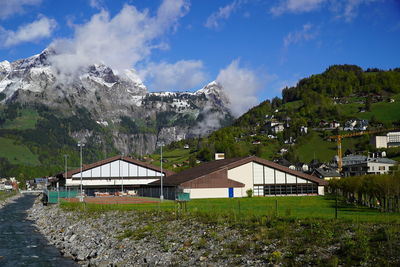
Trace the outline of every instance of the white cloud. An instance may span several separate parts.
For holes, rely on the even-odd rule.
[[[102,10],[96,14],[85,24],[75,26],[75,33],[73,38],[56,40],[52,46],[58,54],[51,58],[54,66],[59,70],[65,74],[73,74],[81,68],[94,63],[103,63],[117,70],[131,68],[141,61],[148,57],[153,49],[157,49],[164,48],[166,44],[159,40],[163,36],[177,25],[178,20],[187,13],[189,6],[185,0],[164,0],[158,9],[156,16],[150,16],[148,10],[140,11],[133,6],[129,5],[125,5],[119,13],[112,18],[106,10]]]
[[[287,49],[290,45],[299,43],[304,41],[308,41],[316,38],[317,34],[317,31],[313,31],[314,29],[313,25],[309,23],[305,24],[304,24],[301,30],[293,32],[291,32],[284,38],[283,43],[284,48]]]
[[[271,8],[270,11],[273,14],[277,16],[281,15],[284,13],[299,13],[312,11],[317,9],[320,8],[321,4],[327,0],[282,0],[278,5]]]
[[[50,19],[46,17],[40,17],[39,19],[29,24],[23,25],[18,28],[15,32],[13,31],[5,30],[0,28],[0,39],[5,47],[9,47],[15,45],[26,42],[34,42],[44,38],[50,37],[57,24],[54,19]]]
[[[286,13],[302,13],[314,11],[319,10],[323,8],[329,9],[335,15],[333,16],[339,19],[342,18],[347,22],[351,22],[357,15],[358,8],[362,5],[374,2],[381,1],[383,0],[280,0],[278,5],[271,7],[270,11],[273,15],[278,16],[282,15]]]
[[[343,2],[333,1],[332,2],[332,6],[333,10],[337,10],[336,18],[341,19],[339,18],[343,18],[346,22],[351,22],[357,15],[358,10],[361,5],[368,4],[373,2],[380,1],[381,0],[347,0]]]
[[[15,14],[19,14],[24,12],[25,10],[25,6],[33,6],[38,5],[43,1],[41,0],[4,0],[6,1],[1,1],[0,6],[0,19],[5,19]]]
[[[231,3],[223,7],[220,7],[218,11],[216,12],[211,14],[207,19],[205,23],[205,26],[209,28],[213,28],[217,29],[220,25],[220,20],[227,19],[228,19],[233,12],[241,5],[242,1],[238,0],[236,0]]]
[[[223,88],[226,94],[230,101],[230,108],[234,116],[239,116],[245,112],[251,107],[255,105],[259,102],[257,98],[257,92],[261,89],[262,85],[261,81],[257,77],[256,73],[249,69],[239,67],[239,60],[234,60],[228,67],[220,71],[216,80]]]
[[[172,64],[163,62],[158,64],[152,63],[148,65],[146,69],[141,71],[140,74],[141,78],[146,80],[150,80],[152,85],[152,89],[159,90],[186,90],[190,88],[194,88],[199,86],[205,82],[207,76],[204,71],[203,63],[199,60],[182,60]]]
[[[101,10],[103,5],[103,2],[100,0],[90,0],[89,4],[90,6],[90,7]]]

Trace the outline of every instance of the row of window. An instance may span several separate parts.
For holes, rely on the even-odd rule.
[[[299,184],[295,185],[270,185],[258,186],[254,186],[254,195],[257,196],[278,195],[286,195],[307,194],[318,194],[318,186],[315,184]]]

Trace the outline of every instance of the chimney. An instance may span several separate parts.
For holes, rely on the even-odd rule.
[[[225,154],[223,153],[215,153],[215,160],[220,160],[225,159]]]

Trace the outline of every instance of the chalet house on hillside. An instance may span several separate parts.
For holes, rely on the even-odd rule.
[[[274,120],[270,120],[266,122],[266,128],[271,132],[275,134],[279,133],[280,132],[284,131],[285,127],[284,128],[284,123]]]
[[[346,121],[343,130],[348,131],[364,131],[368,129],[369,124],[368,120],[364,120],[354,119],[352,120]]]
[[[317,177],[293,170],[273,162],[253,156],[248,157],[225,159],[208,162],[165,178],[163,182],[165,187],[163,193],[166,198],[174,199],[180,192],[189,193],[191,199],[202,198],[214,198],[245,197],[247,190],[252,189],[255,196],[314,195],[324,195],[324,187],[328,183]],[[158,197],[160,185],[159,180],[138,189],[141,196]]]
[[[329,128],[334,129],[340,127],[340,122],[336,121],[333,121],[329,123]]]
[[[321,179],[329,180],[335,178],[339,178],[341,177],[340,173],[336,170],[332,168],[326,166],[322,166],[324,167],[317,168],[313,171],[312,175],[319,177]]]

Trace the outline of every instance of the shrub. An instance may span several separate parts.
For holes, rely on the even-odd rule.
[[[251,198],[253,195],[253,190],[251,189],[249,189],[246,191],[247,197]]]

